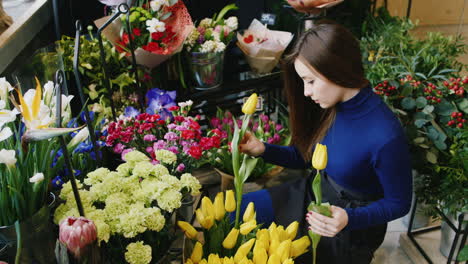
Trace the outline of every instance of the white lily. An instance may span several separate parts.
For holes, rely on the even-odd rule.
[[[2,125],[0,125],[0,142],[1,142],[7,139],[13,135],[13,133],[11,129],[9,128],[11,127],[5,127],[2,129],[1,130]]]
[[[152,18],[154,19],[148,20],[146,22],[147,29],[150,33],[159,32],[163,32],[166,30],[165,25],[165,23],[161,21],[156,18]]]
[[[49,81],[45,84],[44,85],[43,100],[45,104],[46,105],[50,106],[53,102],[54,87],[54,83],[51,81]]]
[[[82,142],[86,140],[89,136],[89,131],[87,127],[85,127],[79,131],[72,139],[69,143],[68,142],[67,148],[69,151],[73,149],[77,146]]]
[[[6,102],[2,100],[0,100],[0,127],[4,125],[3,124],[12,122],[16,119],[16,115],[19,113],[16,109],[12,110],[4,109],[6,106]]]
[[[8,97],[9,92],[13,90],[13,88],[9,82],[8,81],[7,82],[5,77],[1,77],[3,78],[0,78],[0,99],[4,101],[6,101]]]
[[[16,156],[15,157],[16,153],[15,150],[9,150],[4,149],[0,150],[0,163],[6,164],[9,168],[14,167],[17,161]]]
[[[39,183],[43,181],[44,179],[44,174],[42,173],[37,173],[29,179],[29,182],[32,183]]]

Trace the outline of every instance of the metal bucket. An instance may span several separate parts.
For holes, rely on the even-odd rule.
[[[225,52],[209,53],[192,52],[188,54],[189,58],[189,62],[190,70],[195,89],[202,90],[212,89],[219,87],[223,80],[223,76],[224,60]]]

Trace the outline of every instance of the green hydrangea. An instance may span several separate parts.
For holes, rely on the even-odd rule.
[[[151,262],[152,256],[152,249],[150,246],[146,245],[141,241],[140,241],[129,244],[128,246],[127,246],[125,254],[125,260],[130,264],[147,264]]]
[[[185,173],[181,175],[180,181],[181,183],[183,188],[187,188],[191,194],[192,195],[199,195],[200,193],[201,185],[198,179],[194,177],[189,173]]]
[[[162,163],[171,165],[176,163],[177,162],[177,158],[176,154],[170,151],[164,149],[160,149],[160,150],[155,151],[156,159]]]

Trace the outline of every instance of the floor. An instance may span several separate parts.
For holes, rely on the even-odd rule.
[[[411,264],[413,263],[410,259],[402,249],[399,244],[400,235],[406,232],[407,228],[403,223],[402,219],[398,219],[389,223],[386,236],[384,241],[382,245],[376,252],[372,264]]]

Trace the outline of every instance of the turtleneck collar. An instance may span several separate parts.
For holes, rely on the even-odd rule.
[[[374,94],[370,85],[369,85],[359,91],[355,96],[348,100],[337,104],[337,110],[338,114],[344,116],[344,117],[357,118],[367,113],[382,102],[378,95]]]

